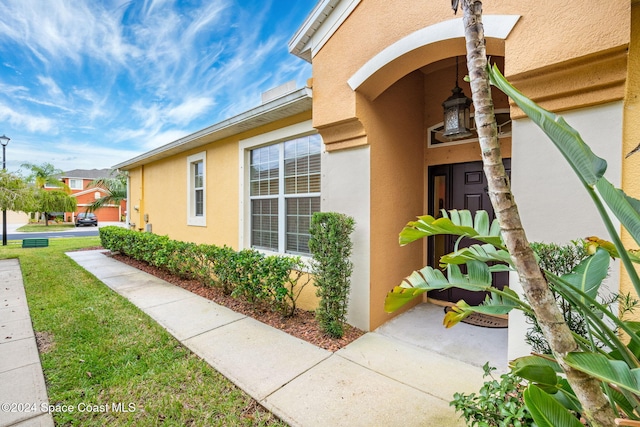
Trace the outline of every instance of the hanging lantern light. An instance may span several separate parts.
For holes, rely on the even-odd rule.
[[[470,108],[472,100],[466,97],[461,89],[458,85],[458,57],[456,57],[456,84],[452,91],[452,95],[442,103],[444,110],[444,129],[443,136],[451,140],[465,138],[471,136],[470,125]]]

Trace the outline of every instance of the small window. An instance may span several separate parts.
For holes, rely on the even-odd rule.
[[[187,188],[188,195],[187,199],[187,224],[197,226],[206,226],[206,190],[205,186],[206,182],[206,153],[202,152],[188,157],[187,161],[188,165],[187,178],[188,183]]]
[[[83,180],[81,179],[69,179],[69,188],[73,190],[82,190],[83,188]]]

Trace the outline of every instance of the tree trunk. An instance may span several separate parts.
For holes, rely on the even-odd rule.
[[[475,120],[479,138],[485,172],[488,182],[489,195],[502,231],[503,238],[515,264],[525,295],[534,311],[538,322],[558,362],[566,374],[567,378],[583,407],[584,413],[592,426],[610,426],[614,424],[615,415],[601,388],[600,381],[568,366],[563,359],[567,353],[580,350],[566,324],[544,277],[536,261],[524,231],[510,186],[509,180],[503,166],[487,70],[487,61],[482,16],[482,0],[462,0],[461,4],[464,15],[463,19],[465,34],[468,67],[475,113]]]

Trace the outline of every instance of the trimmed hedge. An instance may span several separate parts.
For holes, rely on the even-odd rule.
[[[313,255],[313,271],[317,294],[321,301],[316,311],[316,317],[323,331],[333,337],[339,338],[343,336],[347,313],[351,275],[353,270],[353,264],[350,260],[353,244],[350,236],[355,229],[355,220],[351,217],[337,212],[315,212],[311,220],[309,247]]]
[[[298,283],[304,275],[304,265],[300,257],[280,256],[267,256],[253,249],[236,251],[229,247],[178,241],[154,234],[130,230],[116,226],[100,227],[100,239],[104,248],[156,266],[182,278],[198,280],[208,286],[220,287],[224,293],[236,297],[241,297],[254,304],[267,304],[285,316],[295,315],[296,302],[302,290],[311,280],[307,279],[302,285]]]

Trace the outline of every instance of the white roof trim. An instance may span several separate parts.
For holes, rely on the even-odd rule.
[[[312,110],[312,92],[310,88],[306,87],[289,93],[245,112],[162,146],[142,154],[136,157],[113,166],[113,169],[127,170],[137,166],[168,157],[187,150],[205,145],[216,141],[275,121],[281,118],[295,115],[302,112]]]
[[[91,187],[78,192],[70,194],[70,196],[75,197],[92,193],[93,192],[100,192],[100,194],[105,193],[105,194],[108,192],[104,189],[99,187]]]
[[[292,38],[289,43],[289,52],[308,62],[312,62],[312,59],[342,24],[361,1],[362,0],[321,0],[316,5],[305,21]]]
[[[457,38],[464,38],[464,29],[461,17],[435,24],[416,31],[401,39],[384,49],[362,66],[348,81],[349,86],[355,91],[375,73],[388,64],[405,54],[423,46],[445,40]],[[483,15],[483,22],[485,33],[485,37],[501,39],[506,39],[521,15]]]

